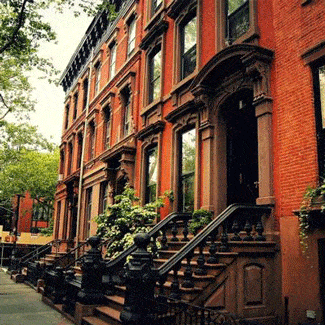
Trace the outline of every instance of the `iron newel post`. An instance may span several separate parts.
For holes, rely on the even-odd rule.
[[[157,272],[153,265],[153,260],[151,254],[146,250],[150,242],[150,238],[148,234],[140,233],[135,236],[134,240],[137,250],[131,254],[131,259],[125,267],[126,287],[125,302],[123,311],[121,313],[120,318],[123,324],[127,325],[136,324],[152,324],[152,314],[154,307],[154,289],[157,277]]]
[[[88,241],[91,247],[91,248],[86,254],[83,260],[81,268],[83,273],[81,283],[81,290],[78,294],[77,299],[80,302],[84,304],[99,304],[103,302],[104,298],[102,280],[103,272],[104,274],[105,264],[102,258],[101,250],[99,248],[100,242],[100,238],[96,236],[92,236]]]

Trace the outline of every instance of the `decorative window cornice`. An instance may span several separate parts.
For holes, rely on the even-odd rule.
[[[321,42],[309,49],[305,52],[302,54],[302,58],[305,62],[306,64],[310,64],[314,62],[322,57],[325,57],[325,40],[321,41]]]
[[[148,137],[154,134],[157,134],[163,131],[165,127],[165,122],[163,121],[158,121],[141,130],[137,133],[136,137],[140,140],[142,141]]]
[[[146,35],[142,40],[140,44],[140,48],[143,50],[147,50],[148,48],[156,39],[157,38],[165,32],[167,31],[168,27],[168,22],[164,20],[160,20]]]
[[[190,1],[190,2],[187,0],[175,0],[170,6],[167,11],[167,14],[170,18],[175,19],[176,19],[182,10],[186,7],[193,3],[196,3],[196,1]]]

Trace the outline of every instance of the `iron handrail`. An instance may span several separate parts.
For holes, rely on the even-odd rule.
[[[270,207],[251,205],[237,204],[233,204],[229,206],[221,213],[200,232],[193,238],[174,255],[167,261],[158,268],[158,272],[160,277],[162,277],[167,274],[179,263],[189,254],[205,240],[228,218],[240,210],[241,211],[245,210],[253,212],[257,212],[262,214],[270,214],[271,210]]]
[[[45,244],[40,247],[38,247],[31,252],[21,257],[18,262],[18,265],[29,262],[30,261],[36,256],[38,256],[45,251],[51,246],[53,246],[54,243],[59,243],[62,241],[58,239],[55,239]]]
[[[59,258],[54,261],[51,265],[51,267],[54,267],[58,265],[61,261],[70,256],[75,252],[84,246],[88,244],[88,238],[86,241],[81,243],[73,249],[68,252]]]

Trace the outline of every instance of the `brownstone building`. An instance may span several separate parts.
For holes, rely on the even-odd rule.
[[[170,212],[195,210],[201,208],[212,211],[216,219],[232,203],[272,207],[272,213],[263,219],[263,234],[266,244],[253,249],[238,245],[239,258],[220,275],[214,285],[208,285],[207,294],[192,299],[202,305],[227,310],[265,324],[296,324],[308,321],[320,322],[324,320],[325,300],[323,287],[325,283],[325,235],[321,221],[309,236],[307,253],[303,254],[299,242],[299,219],[295,213],[300,207],[306,188],[317,184],[324,174],[325,22],[325,2],[318,0],[129,0],[116,2],[117,18],[110,22],[105,11],[95,17],[71,59],[61,79],[66,96],[61,148],[60,179],[57,187],[55,210],[55,237],[63,240],[62,249],[77,244],[96,232],[96,225],[92,219],[104,210],[115,194],[121,193],[126,183],[135,188],[143,204],[151,201],[169,190],[173,190],[175,201],[159,210],[163,220]],[[324,216],[316,211],[312,217],[320,221]],[[256,223],[253,231],[260,233]]]

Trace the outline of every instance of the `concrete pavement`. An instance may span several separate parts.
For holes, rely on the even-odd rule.
[[[0,325],[69,325],[73,324],[59,313],[48,306],[41,301],[41,295],[37,293],[31,288],[24,284],[15,283],[11,280],[9,275],[5,273],[0,268]]]

